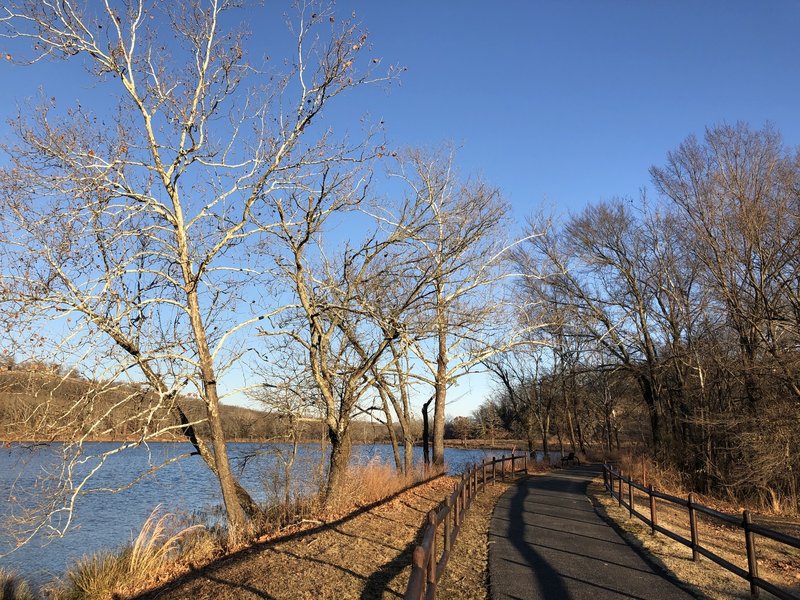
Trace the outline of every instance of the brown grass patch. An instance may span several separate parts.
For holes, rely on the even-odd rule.
[[[326,512],[320,516],[328,520],[342,515],[392,495],[422,480],[441,474],[443,470],[426,474],[419,470],[405,476],[398,475],[394,466],[376,459],[374,459],[363,465],[351,468],[341,488],[335,497],[329,500]]]
[[[494,508],[500,496],[509,488],[511,484],[499,481],[494,485],[488,484],[486,489],[478,493],[474,503],[466,515],[442,579],[438,586],[438,598],[451,599],[485,600],[489,597],[488,582],[488,530]]]

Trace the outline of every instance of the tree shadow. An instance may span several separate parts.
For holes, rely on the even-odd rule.
[[[638,540],[635,536],[624,529],[609,515],[605,507],[592,496],[587,494],[595,511],[598,515],[625,543],[630,548],[656,573],[672,583],[688,594],[693,597],[698,597],[696,591],[685,582],[676,577],[668,568],[665,563],[645,548],[642,542]]]
[[[512,499],[509,513],[510,517],[506,530],[507,537],[513,546],[534,573],[536,582],[542,597],[563,598],[569,598],[570,596],[564,581],[558,571],[530,544],[525,535],[525,528],[520,526],[523,521],[523,514],[525,510],[525,500],[530,490],[529,485],[524,481],[518,484]]]
[[[391,593],[399,598],[403,596],[388,589],[389,584],[406,568],[411,564],[412,555],[414,549],[421,539],[422,533],[426,524],[422,523],[414,540],[404,548],[390,561],[383,565],[366,579],[365,585],[360,596],[360,600],[370,600],[382,598],[385,593]]]
[[[511,598],[520,593],[519,585],[513,583],[513,578],[524,577],[536,588],[535,597],[556,598],[590,597],[593,593],[603,596],[609,593],[621,597],[635,599],[662,597],[674,592],[656,581],[662,578],[692,596],[692,591],[670,574],[641,547],[631,543],[618,526],[603,513],[603,507],[594,502],[581,509],[575,502],[580,497],[591,499],[588,488],[596,472],[589,470],[580,477],[551,477],[524,481],[517,485],[499,515],[495,514],[493,531],[498,543],[503,538],[502,547],[512,546],[514,552],[505,556],[500,550],[494,558],[490,576],[496,579],[497,590]],[[597,577],[599,569],[611,569],[618,573],[617,581],[652,581],[655,586],[651,591],[647,584],[630,587],[610,584],[607,577]],[[572,499],[560,506],[560,512],[549,513],[535,510],[543,500],[550,507],[550,494]],[[617,555],[627,545],[641,561],[623,559],[624,554]],[[609,524],[617,535],[604,536],[599,531],[593,525],[605,529]],[[576,518],[578,512],[593,514],[594,520]],[[510,581],[511,590],[505,591],[503,580]],[[561,528],[558,523],[574,525]]]
[[[222,573],[222,569],[230,569],[246,562],[250,557],[263,551],[271,549],[290,556],[292,554],[274,549],[280,544],[303,539],[328,530],[337,531],[337,528],[383,504],[390,502],[405,493],[437,479],[445,475],[438,476],[418,482],[378,501],[363,506],[339,519],[300,531],[277,537],[261,543],[257,543],[230,554],[152,589],[135,596],[135,600],[154,600],[170,592],[177,592],[183,587],[201,580],[238,588],[262,598],[273,598],[269,594],[252,586],[228,580]],[[384,587],[401,571],[410,564],[415,542],[402,549],[398,555],[374,574],[366,579],[368,588],[372,590],[378,590],[379,581],[384,581]],[[364,577],[335,564],[318,559],[306,559],[331,566],[363,579]],[[421,521],[416,537],[420,538],[425,524]],[[391,574],[395,574],[389,579],[384,578]]]

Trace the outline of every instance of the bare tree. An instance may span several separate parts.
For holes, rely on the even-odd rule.
[[[166,428],[181,430],[220,482],[232,544],[244,538],[259,510],[231,472],[220,415],[226,371],[249,346],[243,341],[257,323],[282,309],[270,296],[269,269],[252,261],[254,245],[263,243],[274,195],[302,185],[308,169],[352,159],[354,143],[334,143],[331,132],[311,127],[331,99],[373,79],[368,71],[358,71],[367,37],[350,21],[338,22],[328,7],[303,2],[293,25],[295,52],[283,71],[246,61],[247,37],[221,28],[230,4],[214,0],[159,4],[133,0],[115,8],[109,3],[19,2],[2,9],[3,35],[19,44],[18,61],[34,63],[42,59],[81,60],[95,83],[87,98],[63,111],[50,97],[12,122],[18,143],[4,148],[11,161],[0,172],[3,238],[2,301],[9,328],[28,327],[67,365],[93,365],[107,382],[128,378],[147,383],[145,414],[169,411],[175,418]],[[189,385],[204,402],[207,442],[185,415],[178,399]],[[153,419],[144,419],[137,444],[162,433],[165,427],[152,428]],[[69,511],[84,482],[64,484],[71,492],[63,509]],[[63,432],[72,412],[61,415]]]
[[[390,345],[391,355],[388,364],[382,364],[373,368],[375,387],[378,392],[388,431],[398,472],[409,476],[413,471],[413,449],[416,438],[416,424],[411,404],[412,388],[412,367],[409,361],[408,345],[394,342]],[[396,417],[403,439],[403,457],[401,462],[399,450],[399,444],[394,428],[394,421]]]
[[[445,407],[448,387],[487,357],[524,339],[526,331],[517,329],[500,331],[494,318],[503,310],[504,304],[500,290],[502,281],[509,275],[504,258],[509,247],[503,234],[507,209],[497,189],[479,180],[472,182],[459,181],[452,151],[439,151],[429,155],[420,151],[410,151],[399,159],[398,177],[404,181],[417,202],[425,207],[427,223],[415,236],[413,241],[428,258],[431,266],[430,294],[423,317],[427,335],[411,343],[411,349],[425,368],[415,376],[434,389],[433,462],[440,466],[444,461],[444,433]]]
[[[396,218],[385,217],[371,227],[361,240],[349,239],[339,251],[328,249],[324,240],[327,228],[341,218],[372,219],[366,211],[368,173],[324,169],[303,194],[291,194],[275,205],[279,226],[275,233],[275,240],[266,247],[267,251],[282,252],[275,257],[283,278],[293,290],[298,306],[276,322],[276,329],[264,333],[287,335],[303,348],[322,401],[324,419],[331,445],[330,466],[325,494],[328,501],[333,500],[347,471],[351,450],[350,423],[359,403],[374,386],[380,363],[395,342],[407,336],[403,318],[420,299],[429,281],[427,266],[407,254],[409,236],[419,229],[420,214],[414,203],[399,203]]]

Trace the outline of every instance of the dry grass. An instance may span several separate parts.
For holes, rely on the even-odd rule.
[[[691,585],[701,597],[714,599],[749,598],[749,583],[703,557],[696,563],[692,561],[692,553],[689,548],[661,534],[651,535],[651,529],[636,517],[630,518],[628,509],[619,507],[617,500],[612,500],[601,484],[595,481],[590,488],[590,494],[612,520],[629,535],[631,541],[640,545],[654,556],[679,579]],[[756,535],[756,543],[760,577],[795,594],[800,593],[800,551]],[[704,547],[732,563],[746,570],[747,566],[743,531],[697,512],[699,542]],[[660,525],[688,539],[690,534],[687,509],[657,499],[657,516]],[[645,495],[638,492],[634,495],[634,506],[639,512],[649,516],[649,501]],[[623,493],[627,494],[627,486],[623,487]],[[762,591],[762,596],[771,596]]]
[[[426,476],[420,470],[405,476],[398,475],[394,467],[375,458],[363,465],[351,468],[341,488],[336,495],[327,502],[327,514],[321,515],[326,518],[336,517],[394,494],[424,479],[438,475],[442,472],[428,472]]]
[[[186,563],[206,562],[219,553],[220,544],[211,533],[198,525],[176,531],[170,514],[158,516],[158,507],[146,520],[136,538],[119,552],[108,552],[92,555],[79,560],[67,573],[65,583],[52,595],[59,600],[109,600],[113,598],[130,596],[174,574]]]
[[[35,600],[36,596],[33,593],[27,581],[19,577],[16,573],[0,567],[0,600]]]
[[[289,599],[398,598],[404,594],[410,572],[411,552],[419,541],[425,515],[439,504],[453,489],[454,478],[440,477],[403,491],[376,505],[369,505],[342,518],[315,527],[305,522],[285,532],[281,536],[261,542],[247,549],[221,559],[145,596],[162,600],[192,600],[199,598],[229,599],[264,598]]]
[[[488,484],[486,489],[479,492],[472,507],[467,512],[442,579],[438,587],[438,598],[458,600],[484,600],[488,598],[488,530],[494,508],[500,497],[512,484],[498,481],[495,485]]]

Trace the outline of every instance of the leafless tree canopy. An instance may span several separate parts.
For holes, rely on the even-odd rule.
[[[347,90],[376,80],[369,69],[380,62],[363,55],[368,39],[355,23],[338,20],[326,6],[302,2],[289,24],[295,48],[284,64],[252,62],[246,35],[223,27],[235,14],[233,4],[211,0],[186,3],[126,3],[21,2],[2,10],[3,34],[19,46],[19,63],[49,59],[81,62],[94,82],[85,100],[66,106],[46,94],[12,122],[16,140],[3,147],[11,161],[0,174],[4,247],[2,281],[5,324],[26,355],[44,355],[80,370],[94,381],[132,380],[147,386],[136,444],[172,428],[182,431],[220,481],[233,541],[241,539],[259,510],[230,472],[220,420],[220,400],[234,391],[226,374],[248,348],[247,337],[265,319],[287,308],[275,283],[275,265],[253,260],[273,230],[278,230],[280,208],[330,182],[374,153],[367,137],[353,143],[340,133],[314,125],[326,105]],[[205,402],[208,439],[199,436],[177,399],[190,390]],[[52,416],[57,438],[65,438],[72,410]],[[156,419],[164,412],[174,415],[170,422]],[[67,482],[66,490],[78,490],[80,482]],[[128,405],[135,400],[130,394],[118,401]]]
[[[738,123],[709,128],[701,141],[692,136],[667,156],[666,165],[650,170],[659,198],[636,201],[621,199],[592,205],[527,242],[516,258],[521,270],[536,277],[525,281],[519,291],[552,315],[542,320],[550,347],[551,359],[506,355],[487,364],[503,387],[494,404],[499,415],[507,406],[521,430],[529,430],[531,414],[551,417],[549,431],[576,451],[598,442],[609,450],[623,439],[651,447],[658,459],[684,473],[688,485],[704,491],[759,499],[770,505],[797,509],[798,412],[798,337],[800,152],[784,146],[778,133],[769,126],[757,131]],[[542,231],[544,219],[532,219],[531,228]]]

